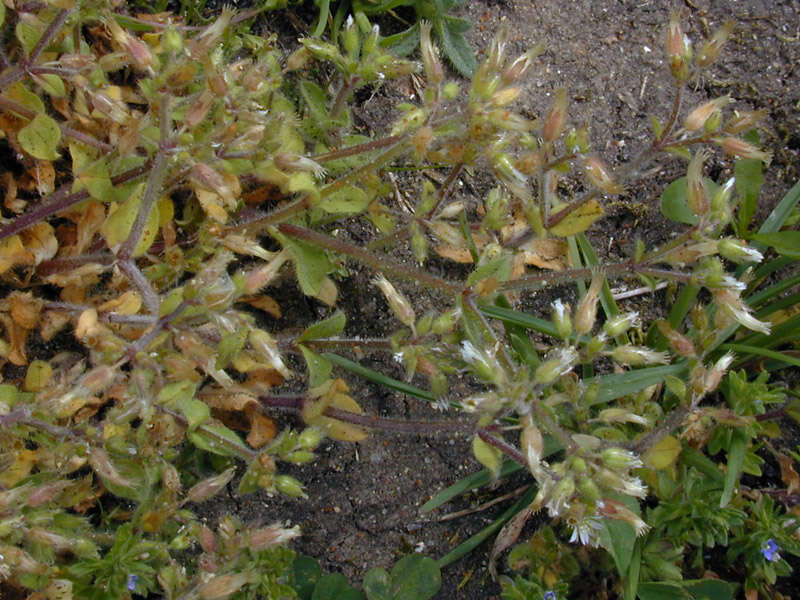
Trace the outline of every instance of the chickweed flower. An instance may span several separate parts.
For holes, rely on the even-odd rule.
[[[631,327],[639,326],[640,321],[638,312],[634,311],[630,312],[622,313],[610,318],[604,323],[603,328],[606,334],[611,337],[614,338],[626,332]]]
[[[545,120],[542,131],[542,136],[545,141],[550,142],[554,141],[561,133],[564,127],[566,121],[568,100],[566,88],[558,88],[555,92],[555,96],[553,104]]]
[[[578,353],[575,349],[571,348],[563,348],[557,351],[555,357],[541,363],[535,371],[534,378],[537,383],[544,385],[550,384],[554,382],[563,375],[570,371],[577,362],[579,357]]]
[[[609,354],[619,363],[633,366],[637,366],[651,364],[667,364],[669,360],[667,353],[655,351],[647,347],[624,344],[613,349]]]
[[[725,153],[739,157],[739,158],[760,160],[766,164],[770,164],[772,157],[772,153],[768,152],[759,149],[754,145],[735,137],[726,137],[718,141]]]
[[[729,20],[724,23],[722,27],[715,32],[710,40],[703,44],[697,55],[697,62],[700,67],[705,67],[711,64],[717,57],[733,31],[735,24],[733,20]]]
[[[692,110],[687,117],[684,123],[684,128],[690,131],[696,131],[707,126],[708,122],[713,119],[719,127],[719,118],[721,114],[721,109],[727,104],[731,102],[730,96],[725,96],[705,103]]]
[[[752,262],[757,263],[763,261],[763,254],[754,248],[749,246],[741,240],[737,240],[733,238],[724,238],[718,242],[717,246],[719,254],[727,259],[740,264]]]
[[[569,307],[563,303],[561,299],[556,299],[551,305],[553,309],[552,319],[560,338],[565,340],[568,339],[572,331],[572,323],[569,312]]]

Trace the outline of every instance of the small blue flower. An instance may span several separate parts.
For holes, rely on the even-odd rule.
[[[127,589],[130,591],[134,591],[139,578],[139,576],[135,574],[131,574],[128,576],[127,583]]]
[[[551,590],[545,593],[543,597],[543,600],[557,600],[556,593]]]
[[[761,553],[768,561],[775,562],[781,560],[781,556],[778,552],[779,548],[778,544],[771,538],[764,543],[761,549]]]

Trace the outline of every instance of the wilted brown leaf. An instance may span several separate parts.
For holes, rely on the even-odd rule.
[[[239,300],[266,312],[276,319],[281,319],[281,310],[279,304],[271,296],[265,295],[255,296]]]
[[[33,264],[34,260],[34,256],[26,250],[19,235],[13,235],[0,242],[0,274],[4,273],[15,266],[28,265]]]
[[[566,241],[549,238],[535,238],[520,246],[520,250],[524,253],[524,257],[525,263],[539,268],[560,271],[568,266],[568,247]]]
[[[27,251],[33,255],[34,259],[34,264],[39,265],[43,260],[48,260],[54,257],[58,250],[58,243],[52,226],[48,223],[44,222],[40,222],[35,224],[24,231],[20,233],[21,240]]]
[[[780,452],[776,454],[780,468],[782,480],[787,487],[787,493],[791,495],[798,494],[800,491],[800,477],[794,468],[794,460],[789,456]]]

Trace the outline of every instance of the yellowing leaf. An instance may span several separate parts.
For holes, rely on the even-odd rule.
[[[60,98],[66,96],[66,89],[62,80],[57,74],[44,74],[38,75],[34,74],[33,78],[42,88],[46,93],[55,98]]]
[[[557,224],[549,229],[550,234],[561,237],[566,237],[584,232],[597,220],[605,214],[603,208],[596,199],[592,199],[571,212],[562,220]],[[559,211],[556,207],[555,212]]]
[[[131,291],[127,291],[119,297],[108,301],[96,308],[100,312],[115,312],[124,315],[131,315],[135,314],[140,310],[142,303],[141,297],[137,292]]]
[[[32,392],[39,392],[44,388],[51,376],[53,371],[52,367],[48,362],[40,360],[33,360],[30,364],[26,373],[24,384],[25,391]]]
[[[8,88],[8,89],[2,94],[37,113],[45,113],[45,108],[44,104],[37,94],[30,91],[22,82],[18,82]],[[19,115],[21,118],[25,115]]]
[[[18,140],[22,148],[33,157],[43,160],[55,160],[59,158],[59,154],[57,148],[61,138],[61,131],[57,122],[47,115],[40,113],[27,125],[18,132]]]
[[[206,214],[214,220],[220,223],[226,223],[228,218],[228,213],[222,206],[222,199],[216,192],[202,188],[196,188],[195,193],[198,201]]]
[[[682,449],[680,441],[675,437],[668,435],[663,438],[653,446],[645,452],[643,456],[644,462],[650,467],[657,470],[662,470],[667,468],[673,464],[677,459]]]
[[[13,460],[13,462],[0,473],[0,484],[6,489],[12,487],[29,475],[36,459],[36,451],[24,449],[17,453]]]
[[[32,264],[34,260],[33,255],[25,249],[19,235],[15,235],[0,241],[0,274],[4,273],[15,266],[28,264]]]
[[[34,259],[34,263],[38,265],[41,261],[52,259],[56,254],[58,250],[58,244],[53,227],[48,223],[42,222],[34,225],[24,231],[20,234],[23,244],[28,253],[32,254]]]
[[[136,219],[145,189],[145,183],[141,182],[134,187],[130,195],[122,204],[115,207],[112,204],[109,208],[109,214],[101,228],[101,232],[105,238],[109,247],[114,248],[123,243],[128,236]]]
[[[564,269],[567,265],[567,245],[564,241],[551,238],[534,238],[520,247],[523,253],[525,264],[535,266],[542,269],[547,269],[559,271]]]
[[[302,414],[303,418],[307,424],[321,427],[325,429],[330,437],[337,440],[357,442],[367,438],[367,433],[362,427],[334,419],[323,414],[329,407],[361,415],[362,410],[356,401],[346,394],[348,387],[340,378],[310,390],[307,395],[308,398],[303,407]]]
[[[488,444],[476,435],[472,441],[472,449],[474,457],[491,472],[492,476],[496,478],[499,474],[502,462],[502,454],[500,450]]]

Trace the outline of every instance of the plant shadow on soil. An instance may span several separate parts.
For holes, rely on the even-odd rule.
[[[704,0],[681,3],[659,0],[636,3],[582,0],[567,3],[560,0],[512,1],[483,0],[466,3],[458,14],[475,24],[467,36],[480,57],[502,18],[512,24],[511,57],[542,41],[547,45],[519,103],[527,115],[544,114],[556,86],[569,87],[571,125],[589,124],[594,148],[612,165],[628,161],[648,142],[650,113],[666,119],[673,97],[663,49],[664,28],[671,10],[681,10],[686,31],[695,42],[706,38],[729,17],[737,21],[737,31],[708,75],[689,89],[683,111],[710,99],[731,93],[739,110],[767,109],[765,145],[774,153],[757,218],[763,218],[798,177],[800,74],[800,45],[796,37],[800,10],[793,0],[745,0],[734,4]],[[293,549],[317,558],[326,572],[341,572],[357,585],[369,568],[392,565],[400,556],[415,550],[436,558],[481,529],[510,505],[511,500],[457,519],[439,522],[440,515],[478,505],[528,482],[523,475],[502,484],[500,489],[467,494],[431,514],[421,515],[418,508],[440,489],[479,469],[466,437],[402,435],[376,432],[359,444],[325,442],[313,463],[286,471],[304,482],[309,500],[294,500],[258,493],[242,498],[223,495],[199,507],[212,525],[221,514],[234,513],[245,521],[301,524],[303,535]],[[637,236],[649,247],[670,239],[677,229],[660,215],[657,202],[661,189],[685,168],[678,159],[663,161],[663,167],[608,206],[609,217],[589,231],[591,241],[609,257],[628,255]],[[400,326],[370,282],[374,274],[354,265],[348,278],[339,281],[339,306],[348,316],[348,335],[385,335]],[[499,596],[499,588],[486,573],[489,542],[443,570],[443,586],[436,598],[486,599]],[[440,413],[420,402],[342,373],[365,413],[423,421],[462,417],[452,412]],[[400,85],[388,85],[360,99],[355,118],[366,133],[386,132],[394,116],[394,103],[409,100]],[[298,291],[284,291],[280,301],[284,314],[294,317],[274,324],[276,330],[304,327],[327,314],[324,308],[302,298]],[[477,174],[463,176],[455,194],[472,206],[494,183]],[[387,353],[360,356],[363,365],[402,379],[401,367]],[[639,297],[629,306],[653,315],[662,315],[669,301],[665,293]],[[547,316],[552,295],[523,295],[523,308],[537,316]],[[716,155],[709,164],[723,181],[730,176],[731,163]],[[407,285],[400,285],[422,309],[435,300]],[[272,15],[262,28],[297,27],[297,22]],[[454,381],[449,395],[454,401],[470,392],[468,384]],[[593,582],[591,597],[615,597],[600,581]],[[292,44],[298,30],[277,32],[282,43]],[[302,425],[289,416],[276,414],[279,425]],[[522,533],[521,540],[533,532],[534,519]]]

